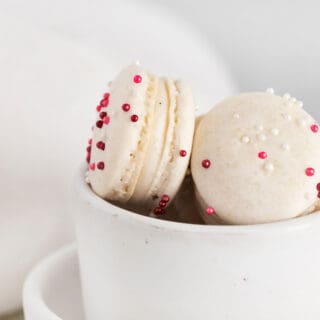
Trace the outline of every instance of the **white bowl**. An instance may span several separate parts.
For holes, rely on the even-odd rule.
[[[320,213],[283,222],[262,225],[246,226],[211,226],[187,224],[164,221],[139,215],[119,208],[97,197],[83,180],[85,170],[81,169],[76,180],[76,192],[73,201],[73,211],[76,221],[77,236],[85,312],[88,320],[116,319],[121,320],[151,319],[155,320],[216,318],[220,320],[233,319],[292,319],[318,319],[320,315],[320,250]]]
[[[23,296],[24,315],[26,320],[80,320],[84,319],[81,296],[80,284],[79,277],[78,262],[75,245],[69,245],[62,248],[39,263],[32,271],[25,282]]]

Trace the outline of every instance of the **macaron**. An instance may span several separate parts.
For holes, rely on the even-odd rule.
[[[320,133],[319,126],[316,122],[302,107],[303,103],[288,95],[280,96],[273,94],[273,89],[266,92],[246,93],[226,99],[218,104],[202,118],[195,133],[191,163],[191,169],[202,217],[209,224],[223,223],[228,224],[258,224],[284,220],[302,215],[314,210],[320,196]]]
[[[96,122],[93,128],[93,135],[89,142],[87,158],[89,169],[87,180],[96,194],[105,199],[128,205],[138,206],[157,215],[162,215],[182,184],[189,162],[192,146],[195,118],[195,107],[190,87],[186,82],[169,78],[160,77],[144,69],[138,63],[123,69],[110,86],[110,92],[104,94],[101,101],[97,107],[97,115]]]

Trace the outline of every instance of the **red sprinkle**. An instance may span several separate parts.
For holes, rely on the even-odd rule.
[[[320,198],[320,192],[318,192],[318,198]]]
[[[131,121],[133,122],[137,122],[139,118],[138,115],[134,114],[131,116]]]
[[[139,75],[135,75],[133,79],[134,83],[141,83],[142,81],[142,77]]]
[[[258,157],[261,159],[266,159],[268,155],[267,154],[265,151],[262,151],[258,153]]]
[[[170,200],[170,199],[169,195],[164,194],[162,197],[162,201],[169,202]]]
[[[97,168],[100,170],[103,170],[105,166],[104,163],[105,162],[100,162],[97,164]]]
[[[123,111],[128,112],[129,111],[131,107],[130,104],[126,103],[122,105],[122,107]]]
[[[105,99],[109,99],[110,93],[104,93],[103,98]]]
[[[107,125],[108,125],[110,121],[110,117],[108,116],[107,116],[103,118],[103,123]]]
[[[320,193],[320,183],[318,183],[316,189],[317,187],[317,189]]]
[[[309,167],[305,169],[305,171],[306,175],[310,177],[314,175],[315,173],[315,169],[311,167]]]
[[[87,155],[86,160],[89,165],[91,157],[90,153],[87,153]]]
[[[107,107],[109,102],[109,100],[108,99],[104,99],[100,101],[100,106],[103,107]]]
[[[91,146],[89,145],[86,149],[89,154],[91,151]]]
[[[96,107],[97,112],[100,112],[102,107],[99,105]]]
[[[312,124],[314,125],[310,125],[312,126],[310,127],[312,132],[317,133],[319,130],[319,126],[316,124]]]
[[[210,207],[207,207],[206,211],[207,215],[211,216],[216,213],[215,212],[215,211],[213,207],[209,206]]]
[[[162,215],[166,212],[165,211],[163,208],[157,207],[156,208],[155,207],[153,211],[154,213],[154,214],[158,215]]]
[[[95,170],[95,163],[91,163],[89,166],[91,170]]]
[[[101,128],[102,128],[104,122],[102,120],[98,120],[96,123],[96,127]]]
[[[166,201],[162,200],[159,202],[159,207],[163,208],[166,207],[167,203]]]
[[[208,159],[206,159],[202,161],[202,166],[207,169],[211,166],[211,161]]]
[[[91,137],[88,141],[88,144],[91,145],[92,143],[92,139]]]
[[[96,144],[97,148],[101,150],[105,150],[105,143],[102,141],[98,141]]]
[[[102,119],[107,116],[107,113],[105,112],[100,112],[99,116],[100,118],[101,119]]]
[[[180,150],[180,155],[181,157],[185,157],[187,155],[187,151],[185,150]]]

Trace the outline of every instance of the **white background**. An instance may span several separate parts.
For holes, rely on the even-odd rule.
[[[240,91],[264,90],[272,86],[279,95],[288,92],[304,102],[307,110],[320,120],[318,100],[320,77],[320,24],[319,13],[320,5],[318,1],[271,0],[267,1],[149,0],[124,1],[110,0],[49,1],[33,0],[0,0],[0,190],[0,293],[4,285],[9,285],[13,296],[20,289],[4,282],[9,277],[1,272],[19,271],[19,275],[10,274],[21,282],[25,273],[25,265],[31,266],[33,262],[59,245],[72,239],[66,206],[71,178],[84,152],[85,143],[90,132],[91,112],[95,105],[98,95],[105,90],[106,84],[119,68],[137,59],[161,73],[186,77],[194,86],[196,99],[202,108],[206,109],[229,93],[238,91],[230,78],[231,73]],[[36,246],[32,246],[27,242],[35,236]],[[226,68],[220,66],[220,57],[225,61]],[[137,38],[144,46],[134,46]],[[7,239],[16,238],[17,243]]]

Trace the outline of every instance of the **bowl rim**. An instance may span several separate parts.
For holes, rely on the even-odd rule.
[[[101,213],[115,216],[128,222],[142,224],[154,228],[174,231],[177,232],[198,233],[215,234],[226,234],[230,235],[249,234],[269,234],[289,232],[297,232],[295,231],[310,229],[316,225],[317,223],[320,224],[320,211],[317,211],[311,214],[282,221],[268,223],[249,225],[206,225],[194,224],[164,220],[138,214],[134,212],[117,206],[100,197],[92,190],[90,186],[85,180],[85,173],[87,170],[87,165],[82,164],[75,177],[74,181],[75,187],[75,191],[78,196],[76,201],[82,198],[85,202],[90,204]]]

